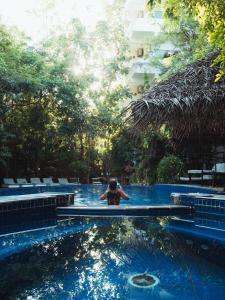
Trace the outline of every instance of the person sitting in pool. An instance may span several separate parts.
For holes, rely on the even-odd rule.
[[[120,203],[120,199],[122,198],[126,200],[130,199],[129,198],[128,195],[124,192],[117,182],[117,180],[115,179],[111,179],[109,183],[108,187],[104,194],[103,193],[100,197],[100,200],[104,200],[107,199],[108,203],[108,205],[119,205]]]

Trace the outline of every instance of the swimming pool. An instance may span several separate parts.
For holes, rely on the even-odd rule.
[[[20,233],[15,234],[3,234],[0,238],[0,288],[0,299],[77,299],[99,300],[108,299],[177,299],[224,299],[225,289],[224,234],[225,228],[223,219],[215,220],[208,220],[203,223],[200,215],[192,219],[171,218],[163,217],[133,218],[89,218],[79,217],[67,220],[58,220],[53,215],[42,218],[40,227],[36,226],[33,231],[31,227],[23,232],[20,226]],[[167,187],[161,186],[161,189],[143,187],[130,187],[125,189],[131,196],[131,201],[147,202],[148,196],[151,202],[164,203],[169,201],[170,189],[178,189],[182,187]],[[75,204],[82,203],[90,204],[91,201],[98,201],[98,194],[105,187],[86,187],[80,187],[75,199]],[[153,275],[159,279],[159,283],[151,288],[135,287],[130,284],[130,276],[146,272]],[[155,199],[157,192],[159,197]],[[162,192],[164,198],[160,198]]]
[[[158,184],[151,186],[125,186],[124,188],[126,192],[130,198],[128,201],[121,199],[120,205],[154,205],[167,204],[171,203],[170,194],[173,192],[187,193],[188,192],[198,192],[215,193],[215,190],[211,189],[192,186],[176,185]],[[84,185],[77,188],[75,194],[74,204],[78,206],[86,206],[107,205],[107,201],[100,201],[99,196],[106,190],[107,186],[105,185]]]

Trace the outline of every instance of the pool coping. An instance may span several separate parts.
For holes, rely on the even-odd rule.
[[[75,206],[61,207],[57,207],[56,210],[58,216],[113,216],[111,217],[118,216],[145,217],[148,216],[166,216],[186,214],[190,214],[194,213],[195,209],[191,206],[181,205],[170,205],[138,206],[116,206],[110,205],[112,206]]]

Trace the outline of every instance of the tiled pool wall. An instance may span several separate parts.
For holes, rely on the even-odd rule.
[[[225,216],[225,192],[219,192],[216,190],[211,188],[186,185],[161,184],[157,184],[152,187],[153,189],[168,192],[171,196],[171,200],[172,204],[185,205],[189,206],[193,206],[198,213],[213,215],[213,219],[217,215]]]
[[[213,214],[218,214],[225,215],[225,195],[219,194],[221,195],[213,194],[215,195],[211,194],[195,193],[179,194],[181,193],[173,193],[172,192],[171,197],[173,204],[183,205],[194,206],[197,212]]]
[[[218,214],[214,215],[198,213],[195,218],[195,223],[200,226],[210,228],[214,228],[223,230],[223,235],[224,237],[225,223],[225,219],[220,217],[217,216],[219,216]]]
[[[57,194],[53,194],[44,193],[40,194],[37,194],[39,195],[33,194],[29,195],[29,194],[24,195],[24,197],[20,195],[15,195],[14,194],[15,198],[11,196],[5,196],[1,197],[0,206],[0,216],[7,213],[16,212],[26,211],[41,208],[55,208],[58,206],[67,206],[73,203],[74,199],[74,195],[73,193]]]
[[[36,208],[35,211],[35,215],[34,213],[30,214],[22,214],[22,217],[21,215],[21,211],[20,213],[16,212],[18,211],[10,212],[10,214],[1,214],[0,223],[0,237],[5,235],[6,234],[14,234],[19,232],[32,231],[44,229],[53,227],[57,225],[57,220],[55,216],[55,214],[53,210],[49,210],[49,208],[45,208],[45,210],[42,208]]]

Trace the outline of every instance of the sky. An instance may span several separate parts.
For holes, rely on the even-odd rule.
[[[104,2],[110,3],[114,0],[0,0],[0,17],[3,24],[11,26],[16,26],[27,35],[35,42],[37,42],[48,35],[51,30],[59,26],[63,27],[73,18],[79,18],[89,31],[94,27],[99,20],[105,19]],[[50,4],[54,2],[54,6]],[[50,9],[47,9],[48,5]]]

